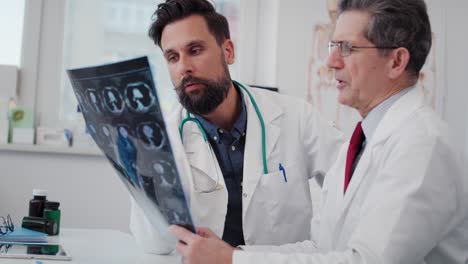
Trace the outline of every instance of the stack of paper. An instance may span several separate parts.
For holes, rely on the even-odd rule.
[[[44,233],[35,231],[20,227],[15,227],[13,232],[8,232],[7,234],[1,235],[0,236],[0,244],[3,243],[47,243],[47,237],[48,235]]]

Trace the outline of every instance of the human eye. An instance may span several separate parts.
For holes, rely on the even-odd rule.
[[[350,43],[346,41],[340,41],[336,43],[339,48],[340,52],[342,56],[348,56],[351,52],[353,49],[353,45]]]
[[[178,57],[178,56],[174,54],[170,54],[166,56],[166,58],[167,62],[171,63],[175,63],[177,61]]]
[[[354,48],[354,47],[351,43],[347,42],[342,42],[341,46],[343,50],[343,51],[348,52],[352,51]]]
[[[201,46],[193,46],[195,47],[191,47],[190,50],[190,54],[195,55],[199,55],[202,51],[203,50]]]

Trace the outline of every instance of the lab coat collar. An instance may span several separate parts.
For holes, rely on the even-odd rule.
[[[362,121],[362,127],[365,137],[365,139],[368,143],[371,139],[378,125],[385,115],[385,114],[391,107],[396,101],[410,91],[413,87],[409,87],[398,92],[385,100],[369,112],[369,113]]]
[[[370,145],[375,145],[380,143],[384,141],[393,134],[395,129],[399,128],[401,123],[414,113],[418,109],[425,106],[424,95],[423,91],[421,87],[415,87],[410,90],[392,105],[385,115],[380,123],[377,127],[375,131],[374,137],[370,143]]]
[[[374,150],[376,146],[383,143],[393,134],[394,134],[396,129],[399,128],[401,123],[414,113],[418,109],[424,105],[424,95],[420,87],[416,87],[409,91],[395,102],[386,113],[376,129],[374,135],[365,149],[356,167],[349,185],[345,194],[341,192],[336,193],[341,197],[337,197],[337,201],[342,201],[341,220],[342,222],[344,216],[348,209],[362,181],[366,175],[371,163]],[[340,181],[340,190],[342,190],[344,181]],[[344,169],[342,174],[344,178]]]

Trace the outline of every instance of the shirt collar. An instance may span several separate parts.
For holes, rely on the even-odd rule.
[[[230,132],[236,139],[240,139],[240,137],[244,136],[246,132],[247,118],[247,113],[245,101],[244,96],[242,92],[236,84],[233,85],[240,96],[241,102],[241,111],[238,118],[236,120],[233,125]],[[206,132],[208,137],[215,141],[219,143],[220,139],[220,135],[219,131],[223,130],[214,124],[210,122],[198,114],[193,116],[199,121]]]
[[[369,112],[369,113],[366,117],[362,122],[362,127],[365,137],[365,142],[369,142],[373,135],[378,125],[383,118],[386,113],[395,102],[404,95],[414,88],[414,86],[406,88],[399,92],[393,95],[382,102]]]

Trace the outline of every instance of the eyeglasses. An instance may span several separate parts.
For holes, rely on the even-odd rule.
[[[395,49],[399,47],[393,46],[356,46],[351,44],[351,43],[344,41],[330,41],[328,45],[329,55],[332,51],[334,47],[338,47],[339,53],[341,57],[345,57],[350,55],[353,50],[358,49],[372,49],[370,48],[377,49]]]
[[[3,253],[8,253],[9,250],[12,245],[13,244],[0,244],[0,253],[5,254]]]
[[[11,215],[7,215],[7,217],[0,216],[0,236],[3,235],[5,235],[8,231],[13,232],[14,230],[14,225],[10,216]]]

